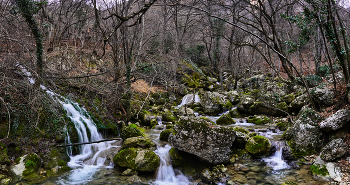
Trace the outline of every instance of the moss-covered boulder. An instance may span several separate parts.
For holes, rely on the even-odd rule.
[[[36,180],[36,179],[40,178],[38,171],[42,164],[41,159],[38,155],[34,153],[30,153],[30,154],[23,156],[17,159],[16,160],[17,165],[12,166],[10,172],[14,180],[12,181],[16,182],[20,180],[24,179],[28,181]]]
[[[229,111],[231,118],[238,118],[242,117],[239,111],[237,110],[239,109],[232,109]]]
[[[236,104],[239,103],[240,99],[239,93],[236,91],[230,91],[226,93],[226,94],[227,97],[234,106]]]
[[[202,160],[212,164],[218,164],[228,162],[230,158],[230,149],[235,138],[235,132],[232,128],[224,127],[213,126],[208,124],[205,120],[195,117],[180,117],[179,121],[175,125],[172,132],[169,137],[169,143],[178,149],[197,156]]]
[[[134,137],[142,136],[144,135],[138,126],[134,124],[132,124],[128,126],[124,126],[121,130],[121,131],[120,135],[123,140],[126,140],[127,138]]]
[[[252,155],[256,157],[262,157],[266,155],[270,152],[271,147],[271,143],[270,142],[267,138],[263,136],[257,135],[248,140],[248,141],[245,146],[245,150],[251,154]]]
[[[299,96],[294,99],[290,104],[290,106],[291,106],[293,110],[299,111],[301,108],[309,103],[309,100],[307,94],[303,94]]]
[[[250,137],[247,133],[236,131],[236,138],[234,142],[233,141],[232,149],[244,149],[247,142],[250,138]]]
[[[122,149],[133,148],[143,148],[145,149],[157,146],[152,142],[153,141],[149,138],[148,138],[141,136],[137,136],[139,137],[133,137],[125,139],[122,148]]]
[[[295,99],[295,95],[292,93],[287,95],[286,95],[282,97],[282,101],[283,101],[289,104],[290,103]]]
[[[255,102],[249,109],[249,113],[253,115],[262,114],[273,116],[284,116],[288,115],[284,112],[288,112],[288,107],[286,103],[284,102],[279,103],[275,105],[267,105],[266,103],[262,102]]]
[[[134,169],[133,170],[148,172],[152,172],[156,170],[159,167],[160,161],[159,157],[152,151],[151,150],[135,148],[126,148],[128,149],[124,149],[117,153],[113,159],[114,163],[122,167]]]
[[[212,115],[217,115],[217,114],[229,109],[232,108],[232,105],[230,101],[226,99],[226,96],[216,92],[205,91],[200,93],[199,94],[201,100],[200,103],[203,108],[205,114]]]
[[[168,141],[169,136],[171,132],[171,129],[165,129],[167,130],[163,130],[160,134],[160,138],[158,138],[162,141]]]
[[[3,164],[9,165],[10,163],[9,157],[7,151],[7,149],[6,145],[0,142],[0,165],[5,165]]]
[[[46,174],[47,176],[51,176],[55,174],[67,171],[71,169],[67,166],[67,163],[68,157],[64,148],[63,152],[58,150],[59,149],[52,149],[47,155],[43,156],[43,167],[47,172]]]
[[[322,121],[322,116],[316,111],[310,107],[306,106],[304,106],[299,112],[296,118],[296,120],[297,120],[305,124],[308,124],[314,126],[318,126],[318,123]]]
[[[176,120],[176,118],[172,111],[171,111],[167,109],[166,108],[162,115],[162,121],[171,122],[175,122]]]
[[[260,125],[266,124],[271,122],[271,119],[266,116],[262,115],[257,115],[253,116],[249,116],[248,118],[248,122],[251,123],[257,124]]]
[[[231,118],[230,113],[226,113],[226,114],[221,115],[217,121],[216,119],[216,124],[221,125],[228,125],[235,124],[235,121]]]
[[[237,106],[237,110],[241,113],[243,113],[248,114],[249,112],[249,108],[253,105],[255,101],[254,97],[247,95],[243,95],[240,102]]]
[[[150,123],[151,128],[153,129],[157,126],[155,125],[158,125],[158,121],[156,119],[152,119]]]

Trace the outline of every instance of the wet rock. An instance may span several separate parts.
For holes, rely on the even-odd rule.
[[[129,148],[120,151],[116,154],[113,160],[115,164],[116,164],[122,167],[131,168],[131,169],[139,171],[152,172],[156,170],[159,167],[160,161],[159,157],[152,151],[151,150],[135,148]]]
[[[7,148],[6,145],[0,142],[0,165],[9,165],[10,163],[9,157],[7,152]]]
[[[311,91],[312,97],[313,99],[321,105],[329,106],[333,105],[334,94],[335,93],[326,87],[324,86],[322,87],[316,87],[314,91]]]
[[[145,149],[157,146],[154,144],[150,138],[146,138],[142,136],[137,136],[139,137],[135,137],[127,138],[124,142],[122,148],[122,149],[133,148],[143,148]]]
[[[177,123],[174,127],[172,132],[169,137],[169,143],[178,149],[197,156],[201,159],[209,163],[216,164],[224,163],[229,161],[230,157],[231,148],[232,144],[236,137],[235,132],[232,128],[218,127],[213,127],[207,124],[205,120],[194,117],[181,117]]]
[[[166,141],[167,143],[170,133],[171,133],[171,129],[165,129],[167,130],[163,130],[160,134],[160,138],[158,138],[162,141]]]
[[[241,171],[245,172],[249,171],[249,167],[246,166],[242,164],[236,164],[238,163],[234,164],[234,170],[237,171]]]
[[[1,179],[0,182],[1,185],[9,185],[11,183],[12,179],[10,178],[3,178],[5,179]]]
[[[338,130],[344,127],[350,120],[350,111],[346,109],[341,109],[343,110],[339,110],[334,114],[330,116],[320,123],[320,127],[322,130],[327,132],[334,131]]]
[[[143,184],[141,178],[139,176],[135,175],[131,176],[127,181],[128,181],[128,184],[137,185],[142,185]]]
[[[343,140],[344,139],[338,138],[340,139],[333,140],[326,145],[321,150],[320,156],[322,160],[327,161],[333,161],[344,156],[346,154],[347,150],[347,146]]]
[[[284,112],[288,112],[288,107],[286,103],[285,102],[281,102],[274,105],[269,105],[264,102],[256,102],[249,108],[248,112],[253,115],[259,114],[263,114],[273,116],[284,116],[287,114]]]
[[[226,184],[228,176],[225,173],[227,170],[223,164],[215,166],[214,167],[210,169],[208,168],[204,169],[201,173],[200,176],[203,182],[205,182],[211,184],[217,184],[222,183]]]
[[[236,138],[234,142],[233,143],[232,148],[240,149],[244,149],[247,142],[250,138],[248,134],[241,132],[236,131]]]
[[[236,182],[238,182],[242,184],[247,184],[248,182],[248,181],[245,175],[239,174],[233,174],[235,175],[231,176],[231,181]]]
[[[245,146],[245,150],[247,151],[251,154],[256,157],[261,157],[266,155],[270,153],[269,152],[271,148],[271,143],[266,137],[257,135],[248,140],[248,141]]]
[[[234,105],[238,103],[239,103],[240,99],[239,97],[239,93],[236,91],[230,91],[226,93],[226,95],[230,102]]]
[[[289,146],[284,146],[282,149],[282,159],[289,161],[295,160],[296,158],[294,156],[292,151]]]
[[[30,153],[30,154],[23,156],[19,160],[17,165],[12,166],[10,172],[14,178],[15,183],[16,182],[22,179],[29,180],[33,180],[38,178],[39,176],[38,171],[41,166],[41,159],[38,155],[34,153]]]
[[[216,92],[215,92],[206,91],[199,94],[201,101],[200,103],[204,110],[204,113],[210,115],[215,115],[224,111],[225,110],[229,109],[233,106],[232,105],[230,101],[226,99],[226,96]]]
[[[124,173],[120,174],[123,176],[131,176],[136,175],[139,173],[137,171],[129,168],[130,169],[128,169],[122,172]]]
[[[216,119],[216,124],[221,125],[228,125],[235,124],[235,121],[231,118],[230,113],[226,113],[226,114],[221,115],[217,121]]]
[[[259,125],[263,125],[271,122],[271,119],[266,116],[262,115],[256,115],[252,116],[249,116],[248,118],[248,122],[251,123],[257,124]]]

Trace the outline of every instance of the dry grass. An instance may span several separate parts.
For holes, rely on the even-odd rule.
[[[148,93],[150,90],[150,84],[145,81],[141,79],[138,80],[131,85],[131,88],[135,91],[142,93]],[[151,91],[151,93],[160,92],[164,92],[164,90],[159,87],[152,86]]]

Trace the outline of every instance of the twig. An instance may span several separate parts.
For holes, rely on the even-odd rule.
[[[87,144],[99,143],[109,141],[121,140],[123,138],[115,138],[111,139],[107,139],[98,141],[89,142],[79,143],[68,144],[55,146],[58,147],[62,147],[73,146],[77,146]]]

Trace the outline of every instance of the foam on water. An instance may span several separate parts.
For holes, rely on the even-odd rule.
[[[267,163],[269,166],[273,168],[273,170],[280,170],[290,168],[290,167],[282,158],[282,148],[284,145],[284,143],[282,142],[275,142],[274,144],[276,145],[277,149],[274,155],[266,158],[263,158],[263,161]]]
[[[156,180],[151,184],[158,185],[187,185],[191,184],[187,177],[183,175],[180,171],[177,171],[178,175],[176,175],[174,170],[171,164],[170,156],[169,155],[169,151],[172,147],[170,145],[166,145],[163,147],[158,147],[155,151],[155,152],[160,158],[160,166],[158,170]]]

